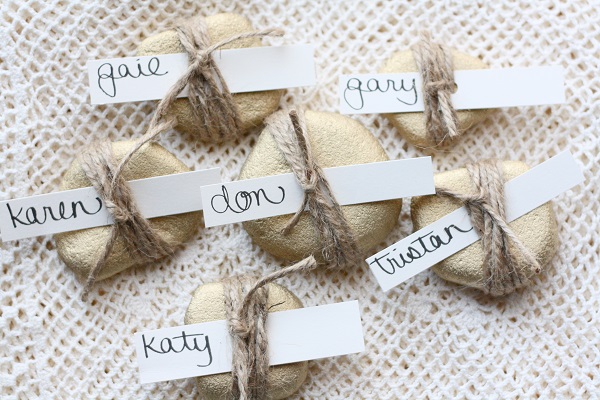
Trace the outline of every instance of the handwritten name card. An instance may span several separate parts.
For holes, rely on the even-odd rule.
[[[455,70],[455,82],[458,90],[451,96],[455,109],[476,109],[565,103],[564,86],[564,73],[562,67],[532,67],[528,68],[494,69],[484,70]],[[340,113],[345,114],[386,113],[420,112],[424,110],[422,91],[422,80],[420,74],[416,73],[375,74],[354,74],[340,76],[339,83]]]
[[[202,199],[205,206],[204,213],[205,223],[207,227],[295,213],[302,204],[304,194],[294,175],[291,173],[205,186],[202,191]],[[434,193],[433,171],[430,157],[417,158],[329,168],[323,170],[330,185],[333,193],[339,205],[348,205],[380,201]]]
[[[10,200],[0,201],[0,230],[3,242],[31,237],[113,224],[112,218],[93,187],[84,188]],[[202,186],[220,182],[220,168],[211,169],[142,179],[129,182],[134,197],[143,216],[149,218],[203,210],[200,192]]]
[[[356,353],[364,351],[364,341],[358,301],[350,301],[341,303],[270,313],[267,322],[270,365],[277,365]],[[231,371],[232,350],[225,320],[154,330],[135,334],[135,343],[141,383],[147,383],[222,373]]]
[[[479,235],[473,227],[466,209],[462,207],[370,257],[366,261],[382,289],[387,291],[480,239]],[[506,183],[505,188],[507,222],[511,222],[549,201],[560,194],[583,182],[583,173],[570,152],[563,152]]]
[[[230,91],[234,93],[261,91],[314,85],[316,80],[313,45],[287,45],[223,50],[213,53],[213,57]],[[105,104],[162,99],[171,87],[183,74],[189,65],[187,53],[96,60],[89,61],[87,65],[90,89],[91,104]],[[187,89],[179,96],[187,97]]]

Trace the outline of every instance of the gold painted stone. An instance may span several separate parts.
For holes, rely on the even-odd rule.
[[[532,251],[543,268],[548,264],[556,252],[558,245],[558,236],[556,219],[551,203],[546,203],[527,214],[509,224],[513,231],[526,247]],[[449,281],[476,288],[482,289],[484,257],[482,241],[478,241],[437,264],[433,269],[440,277]],[[459,201],[445,197],[431,196],[413,197],[411,205],[411,215],[415,231],[421,229],[457,209],[462,205]],[[434,178],[436,187],[444,187],[460,193],[477,193],[465,167],[455,170],[436,174]],[[506,161],[502,163],[505,179],[509,180],[529,170],[526,164],[516,161]]]
[[[264,119],[278,108],[283,90],[270,90],[258,92],[239,93],[233,94],[234,101],[237,106],[241,122],[241,133],[245,133],[252,128],[261,125]],[[236,14],[218,14],[205,18],[210,37],[213,44],[237,34],[254,31],[248,19]],[[151,37],[143,41],[137,49],[137,54],[140,56],[179,53],[185,52],[174,30],[169,30]],[[201,138],[206,137],[204,128],[195,123],[191,106],[186,98],[176,100],[169,112],[176,116],[179,123],[176,129],[182,132],[196,135]],[[228,49],[256,47],[262,46],[260,38],[250,38],[235,41],[221,48]]]
[[[412,113],[397,113],[383,114],[407,141],[416,146],[421,147],[435,147],[436,143],[430,140],[427,134],[424,113],[420,112]],[[379,72],[382,73],[394,73],[417,72],[419,71],[411,50],[394,53],[385,63]],[[470,127],[486,118],[490,111],[486,109],[468,110],[457,111],[458,125],[459,131],[463,132]],[[477,58],[459,52],[454,50],[451,50],[455,70],[488,69],[487,65]]]
[[[205,284],[199,287],[194,294],[185,315],[185,324],[193,324],[226,319],[226,311],[224,301],[224,291],[223,286],[220,282]],[[269,387],[268,398],[273,400],[286,398],[297,391],[306,378],[309,364],[305,361],[295,363],[280,365],[270,368],[269,377]],[[223,373],[196,378],[200,397],[208,400],[227,399],[232,383],[232,377],[230,373]],[[275,283],[269,283],[268,287],[269,291],[268,300],[269,312],[273,312],[297,309],[303,307],[302,303],[295,295],[285,288]]]
[[[305,115],[307,131],[315,160],[322,168],[385,161],[390,160],[377,140],[362,124],[348,117],[333,113],[318,112],[306,110]],[[300,218],[297,224],[288,235],[283,235],[282,231],[292,215],[279,216],[258,220],[244,222],[243,226],[257,245],[275,256],[288,261],[297,261],[311,254],[320,259],[322,249],[309,215],[305,212]],[[361,250],[365,251],[382,242],[396,224],[402,204],[401,200],[387,201],[361,204],[341,207]],[[267,126],[260,135],[254,148],[243,166],[239,179],[247,179],[292,172],[273,138]]]
[[[76,231],[60,233],[54,236],[59,256],[80,278],[85,279],[96,262],[102,249],[106,246],[112,227],[104,226]],[[191,171],[190,169],[160,145],[155,143],[151,143],[141,148],[125,167],[123,175],[126,180],[132,180]],[[191,239],[201,222],[202,212],[188,213],[151,219],[151,225],[163,239],[173,246],[179,245]],[[97,280],[105,279],[135,265],[134,261],[127,250],[127,245],[134,245],[126,242],[122,238],[118,238],[108,259],[106,264],[99,273]],[[80,165],[79,161],[75,160],[65,174],[61,186],[61,190],[69,190],[91,186]],[[131,141],[113,143],[112,147],[116,160],[121,160],[135,143]]]

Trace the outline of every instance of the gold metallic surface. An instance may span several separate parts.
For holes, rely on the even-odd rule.
[[[306,111],[305,115],[308,134],[315,159],[323,168],[339,166],[384,161],[389,159],[384,150],[374,136],[360,123],[348,117],[333,113]],[[244,222],[244,227],[255,243],[268,252],[287,261],[297,261],[311,254],[321,258],[321,247],[309,216],[305,213],[291,232],[283,236],[282,231],[291,216],[289,215]],[[358,242],[360,249],[364,251],[381,243],[396,224],[401,207],[401,200],[361,204],[342,207],[345,216]],[[279,150],[269,130],[265,128],[259,137],[255,146],[242,169],[239,179],[246,179],[291,172],[283,156]],[[398,183],[388,182],[392,185]]]
[[[195,292],[185,315],[185,324],[192,324],[226,319],[223,288],[222,283],[211,283],[200,286]],[[271,367],[269,375],[269,391],[268,395],[270,399],[283,399],[297,391],[306,378],[308,369],[308,362],[300,362]],[[198,389],[202,399],[212,400],[221,399],[228,399],[227,395],[232,383],[231,373],[223,373],[197,378]],[[299,299],[287,289],[277,284],[268,283],[269,293],[268,300],[269,312],[274,312],[302,308],[303,306]]]
[[[543,268],[548,264],[556,252],[558,245],[558,236],[556,218],[550,203],[546,203],[520,218],[510,223],[510,226],[526,247],[531,250]],[[482,243],[478,241],[437,264],[433,269],[442,278],[459,284],[482,289],[484,255]],[[421,196],[412,199],[411,208],[411,215],[415,231],[427,226],[460,207],[459,201],[437,196]],[[475,188],[465,168],[441,173],[435,175],[435,181],[436,187],[444,187],[460,193],[476,193]],[[526,164],[516,161],[504,161],[503,168],[505,179],[509,180],[525,172],[529,169]]]
[[[54,236],[59,256],[80,278],[85,279],[98,258],[102,249],[108,241],[111,226],[99,227],[57,234]],[[125,168],[124,174],[125,180],[133,180],[191,171],[191,170],[160,145],[154,143],[145,146],[132,158]],[[202,212],[194,212],[151,219],[151,225],[158,232],[160,236],[172,245],[179,245],[192,238],[201,222]],[[97,280],[104,279],[135,265],[134,261],[127,250],[125,242],[120,237],[116,242],[105,266],[98,275]],[[78,161],[76,159],[64,175],[60,190],[68,190],[91,186]],[[131,141],[113,143],[113,150],[116,159],[120,160],[133,145]]]
[[[414,113],[401,113],[383,114],[407,141],[416,146],[421,147],[429,147],[436,146],[434,142],[430,141],[426,133],[425,120],[424,113],[420,112]],[[411,51],[402,51],[394,54],[387,60],[379,72],[386,73],[418,72],[417,66]],[[457,112],[459,131],[463,133],[473,125],[486,118],[490,111],[486,109],[480,110],[465,110]],[[488,69],[487,65],[477,58],[452,50],[453,61],[455,70],[483,69]]]
[[[242,124],[241,128],[244,133],[254,127],[261,125],[264,119],[278,108],[282,90],[272,90],[267,91],[232,94],[238,110]],[[242,16],[235,14],[218,14],[204,18],[213,43],[226,39],[236,34],[253,31],[250,21]],[[185,51],[179,40],[177,34],[173,29],[153,36],[143,41],[137,49],[137,54],[141,56],[150,55],[181,53]],[[203,131],[203,127],[198,125],[193,117],[192,110],[187,99],[177,99],[169,111],[177,117],[178,123],[177,130],[186,133],[199,135]],[[228,49],[254,47],[262,46],[260,38],[250,38],[236,41],[222,47],[222,49]]]

